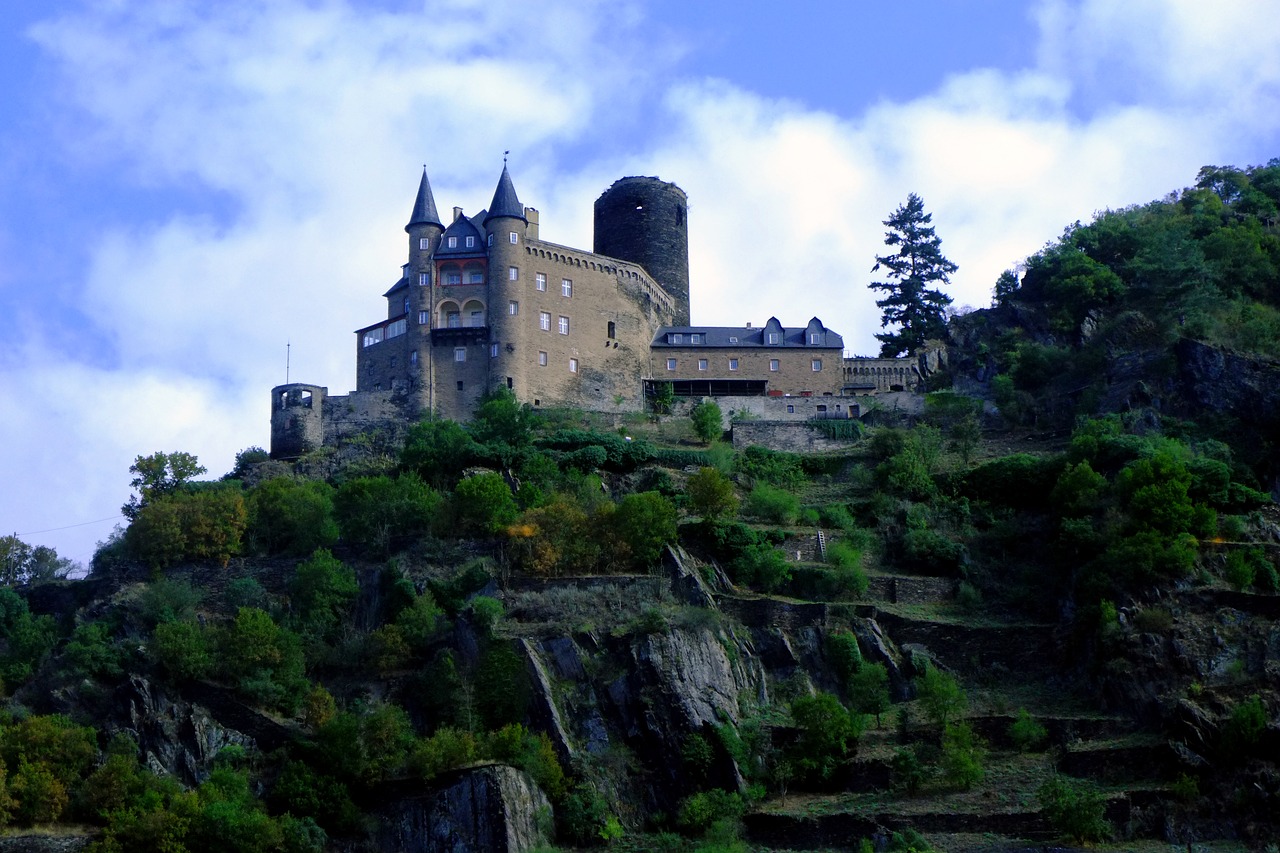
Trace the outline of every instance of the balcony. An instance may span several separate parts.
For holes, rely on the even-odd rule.
[[[455,346],[488,342],[489,335],[488,326],[460,326],[451,328],[436,328],[431,331],[432,346]]]

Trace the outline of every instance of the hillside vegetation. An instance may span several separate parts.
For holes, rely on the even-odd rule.
[[[1280,842],[1280,653],[1274,436],[1280,296],[1280,163],[1259,169],[1204,169],[1197,188],[1076,226],[999,283],[994,307],[953,320],[945,373],[935,374],[920,417],[873,412],[846,431],[843,451],[799,455],[722,442],[711,402],[679,415],[606,417],[575,411],[534,411],[501,392],[487,399],[467,426],[430,418],[395,435],[371,433],[286,464],[247,449],[227,476],[215,481],[185,452],[138,457],[125,527],[99,548],[88,580],[57,581],[57,555],[6,545],[25,560],[0,591],[0,672],[8,702],[0,720],[0,824],[21,835],[36,827],[53,849],[192,851],[449,850],[1006,850],[1066,842],[1130,850],[1207,843],[1256,849]],[[1227,365],[1209,383],[1205,364]]]

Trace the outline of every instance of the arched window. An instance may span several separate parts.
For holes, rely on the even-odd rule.
[[[467,327],[482,327],[486,325],[485,318],[485,307],[483,303],[478,300],[471,299],[467,301],[462,308],[462,313],[464,321],[463,325]]]
[[[457,328],[461,327],[461,309],[457,302],[450,300],[442,301],[437,310],[437,328]]]

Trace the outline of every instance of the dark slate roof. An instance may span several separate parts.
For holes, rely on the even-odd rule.
[[[436,257],[476,257],[483,256],[486,252],[486,237],[483,229],[479,228],[476,221],[479,217],[468,217],[463,215],[453,222],[444,232],[435,253]],[[457,237],[458,246],[454,248],[448,248],[448,237]],[[473,247],[466,247],[466,236],[471,236],[475,238]]]
[[[491,203],[489,207],[489,212],[483,221],[486,226],[489,219],[501,217],[513,217],[525,221],[524,208],[517,195],[506,165],[505,164]]]
[[[384,297],[388,297],[397,291],[405,288],[410,284],[408,276],[404,276],[387,291],[383,295]]]
[[[816,317],[805,327],[785,328],[773,317],[762,327],[667,326],[659,329],[652,344],[653,348],[687,348],[691,346],[714,348],[778,348],[805,347],[819,349],[843,348],[843,340],[840,335],[828,329]],[[767,343],[767,332],[777,332],[780,336],[779,343]],[[809,344],[809,333],[822,334],[822,343]],[[693,333],[702,335],[702,343],[692,345],[690,337]],[[681,334],[682,343],[670,343],[670,335]]]
[[[444,226],[439,217],[425,167],[424,167],[413,211],[409,222],[406,226],[406,230],[419,225],[433,224],[443,228]]]

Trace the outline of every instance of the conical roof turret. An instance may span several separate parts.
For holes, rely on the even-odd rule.
[[[444,225],[440,220],[427,174],[425,166],[424,166],[419,188],[410,220],[406,227],[406,231],[416,226],[425,225],[435,225],[443,229]]]
[[[524,212],[524,208],[517,195],[505,163],[487,215],[483,223],[487,225],[489,220],[500,217],[511,217],[520,219],[527,223]]]

